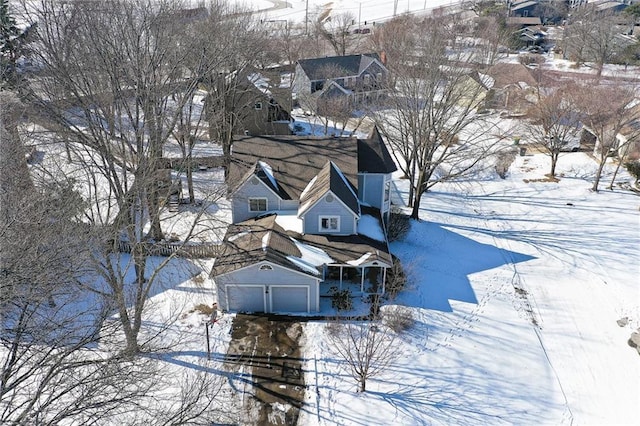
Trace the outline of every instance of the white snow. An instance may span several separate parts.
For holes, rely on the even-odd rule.
[[[293,212],[289,211],[284,211],[280,212],[276,211],[275,213],[277,214],[275,221],[281,227],[286,231],[290,231],[295,232],[301,234],[303,233],[303,221],[297,215],[297,211]]]
[[[370,215],[363,214],[358,221],[357,228],[358,234],[364,235],[375,240],[380,241],[386,241],[383,229],[382,228],[379,219],[376,218]]]
[[[357,266],[361,265],[367,261],[372,254],[372,253],[369,252],[364,254],[361,257],[355,260],[349,261],[347,261],[348,264],[353,266]]]
[[[300,258],[293,256],[287,256],[286,258],[291,262],[293,263],[305,271],[311,273],[315,275],[320,275],[320,272],[312,265]]]
[[[262,250],[266,250],[269,246],[269,242],[271,235],[271,231],[270,231],[266,233],[265,234],[262,238],[262,242],[261,240],[262,246]]]
[[[299,425],[421,424],[637,424],[637,404],[640,399],[640,364],[637,352],[626,344],[631,332],[640,326],[640,242],[638,216],[639,198],[631,192],[620,189],[595,193],[588,190],[597,164],[584,153],[570,153],[559,158],[560,183],[541,182],[550,165],[547,157],[539,154],[516,158],[508,177],[439,186],[423,198],[420,222],[414,222],[405,241],[391,243],[392,252],[399,256],[410,279],[408,286],[393,303],[412,307],[415,323],[411,329],[399,335],[398,358],[385,374],[369,380],[365,394],[356,393],[356,382],[343,374],[324,337],[324,322],[309,322],[305,327],[306,383],[311,385]],[[400,203],[408,191],[405,180],[395,180],[394,202]],[[615,321],[626,316],[631,321],[622,328]],[[604,182],[611,177],[612,165],[607,166]],[[626,173],[617,180],[630,181]]]
[[[258,163],[259,165],[265,173],[267,177],[271,183],[274,187],[274,188],[278,188],[278,185],[273,173],[272,167],[270,165],[263,161],[259,161]]]
[[[325,251],[317,247],[312,246],[301,242],[293,238],[291,238],[301,254],[301,260],[311,265],[315,266],[319,266],[325,264],[333,263],[334,261]]]

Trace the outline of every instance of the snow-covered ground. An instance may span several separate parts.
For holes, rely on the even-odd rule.
[[[368,381],[366,393],[357,393],[356,385],[326,343],[323,321],[305,323],[305,380],[308,387],[299,425],[536,424],[635,424],[640,393],[640,364],[637,352],[626,344],[631,332],[640,326],[640,224],[638,218],[640,199],[635,193],[620,189],[596,193],[589,191],[596,163],[585,153],[567,153],[559,159],[560,182],[542,182],[549,165],[543,153],[516,158],[505,181],[497,177],[440,186],[423,198],[420,222],[414,222],[406,240],[391,244],[392,251],[400,257],[411,279],[407,288],[394,303],[411,307],[416,324],[397,338],[398,357],[387,372]],[[193,309],[199,303],[211,304],[213,282],[204,276],[171,282],[153,297],[150,321],[166,322],[167,312],[179,320],[171,327],[181,347],[165,360],[167,367],[188,371],[205,362],[204,316]],[[224,314],[211,335],[213,358],[206,366],[216,375],[226,370],[220,361],[227,349],[232,314]],[[238,403],[243,395],[245,371],[226,373],[228,388],[222,393]],[[396,179],[395,203],[406,199],[406,182]],[[617,320],[627,317],[628,325],[618,326]],[[630,181],[625,172],[618,180]],[[206,273],[210,264],[200,265]],[[167,277],[180,276],[167,271]]]
[[[310,21],[321,13],[328,11],[333,15],[350,13],[357,22],[364,25],[365,21],[369,24],[380,22],[390,19],[394,16],[408,12],[415,13],[427,13],[439,7],[454,7],[460,4],[460,0],[364,0],[360,1],[344,0],[327,1],[323,0],[233,0],[231,1],[248,6],[252,10],[264,13],[267,21],[288,21],[294,23],[303,23],[308,15]]]
[[[323,322],[309,323],[306,328],[307,383],[311,385],[301,424],[407,424],[636,424],[640,389],[640,365],[637,352],[626,344],[631,332],[640,326],[640,241],[638,215],[640,200],[636,194],[620,190],[595,193],[588,190],[596,162],[583,153],[570,153],[560,159],[562,177],[559,183],[537,182],[548,170],[548,157],[539,154],[517,158],[506,179],[442,186],[423,199],[421,221],[414,223],[407,239],[392,244],[392,251],[401,258],[410,276],[410,284],[395,303],[413,307],[416,326],[400,336],[399,357],[386,373],[368,382],[368,392],[359,395],[355,382],[348,377],[325,343]],[[396,202],[405,198],[407,189],[403,181],[397,180]],[[620,328],[616,321],[627,316],[629,324]]]

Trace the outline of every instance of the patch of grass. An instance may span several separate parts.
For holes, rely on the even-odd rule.
[[[526,183],[544,182],[549,183],[557,183],[561,180],[560,179],[546,175],[548,177],[536,179],[523,179],[523,182]]]
[[[198,312],[207,315],[212,315],[210,314],[214,311],[213,310],[212,306],[204,304],[199,304],[195,306],[191,312]]]

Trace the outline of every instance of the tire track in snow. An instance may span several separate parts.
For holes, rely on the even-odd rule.
[[[563,397],[565,409],[563,413],[561,424],[566,424],[573,425],[574,421],[574,416],[568,401],[567,396],[559,376],[550,358],[543,340],[541,323],[542,325],[543,319],[540,310],[533,294],[526,289],[526,283],[524,278],[520,273],[512,253],[514,252],[508,239],[498,239],[492,232],[491,236],[495,246],[499,251],[505,262],[513,271],[511,283],[514,289],[514,299],[520,294],[522,296],[520,301],[514,300],[513,303],[521,303],[524,301],[524,308],[527,313],[538,341],[541,349],[558,385]],[[497,222],[501,231],[507,231],[506,225],[501,221]],[[489,229],[489,222],[484,218],[485,229]],[[487,217],[480,213],[481,217]],[[533,301],[533,306],[531,303],[531,298]],[[477,200],[475,203],[477,208]],[[537,317],[534,313],[537,312]]]

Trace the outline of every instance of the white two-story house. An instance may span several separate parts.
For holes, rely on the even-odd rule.
[[[303,313],[318,312],[321,294],[326,294],[329,286],[349,286],[361,294],[384,293],[387,268],[393,266],[384,228],[389,214],[391,176],[396,167],[378,132],[374,130],[368,139],[344,138],[325,138],[290,136],[262,137],[239,137],[234,143],[228,178],[229,196],[232,202],[233,222],[224,239],[222,255],[216,259],[212,272],[217,287],[218,302],[222,309],[238,311]]]

